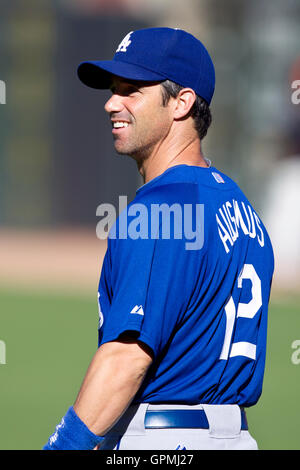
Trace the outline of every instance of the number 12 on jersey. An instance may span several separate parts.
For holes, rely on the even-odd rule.
[[[247,303],[240,302],[236,308],[232,295],[225,306],[226,322],[225,336],[222,350],[219,359],[222,360],[226,360],[232,357],[239,356],[244,356],[254,360],[256,359],[256,345],[252,343],[244,341],[240,342],[232,342],[234,327],[237,318],[248,318],[249,320],[253,319],[260,309],[262,305],[262,298],[261,281],[255,270],[254,266],[251,264],[245,264],[238,278],[238,288],[242,288],[244,279],[247,279],[251,281],[251,300]]]

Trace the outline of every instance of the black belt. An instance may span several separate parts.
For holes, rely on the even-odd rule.
[[[145,415],[145,420],[144,424],[146,429],[173,428],[192,428],[209,429],[209,424],[204,410],[195,410],[148,410]],[[248,430],[248,426],[247,421],[245,410],[241,408],[241,430]]]

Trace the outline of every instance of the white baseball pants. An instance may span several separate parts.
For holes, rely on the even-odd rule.
[[[118,422],[107,434],[105,439],[101,444],[99,450],[258,450],[256,442],[247,430],[241,430],[240,408],[236,405],[195,405],[191,406],[185,405],[154,405],[143,403],[139,405],[130,406]],[[199,409],[204,409],[209,425],[209,429],[190,428],[186,429],[179,428],[145,429],[144,423],[146,410],[171,410]]]

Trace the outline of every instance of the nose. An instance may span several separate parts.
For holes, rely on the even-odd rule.
[[[105,104],[104,108],[107,113],[119,112],[122,111],[123,107],[122,98],[121,96],[117,94],[113,94],[110,98]]]

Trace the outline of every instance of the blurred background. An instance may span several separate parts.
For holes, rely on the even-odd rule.
[[[292,85],[300,78],[300,2],[296,0],[226,0],[40,0],[1,0],[0,11],[0,331],[0,449],[40,449],[75,397],[88,364],[97,346],[97,286],[107,242],[96,238],[96,207],[103,202],[118,205],[118,195],[126,195],[130,201],[141,181],[134,162],[126,156],[117,156],[113,149],[110,124],[102,108],[109,94],[84,87],[77,78],[76,69],[81,61],[91,59],[111,59],[122,38],[130,31],[144,27],[165,26],[186,29],[204,42],[213,58],[216,70],[216,92],[211,106],[213,123],[203,143],[204,154],[219,168],[238,182],[264,221],[273,242],[276,265],[270,308],[268,350],[263,394],[258,404],[247,412],[252,432],[261,449],[300,449],[298,425],[300,418],[300,357],[291,345],[300,338],[300,108]]]

